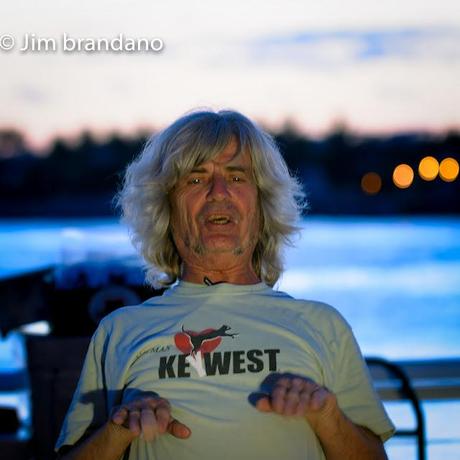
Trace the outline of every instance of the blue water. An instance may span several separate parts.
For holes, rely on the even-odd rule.
[[[365,355],[381,356],[393,359],[460,356],[460,218],[310,218],[305,221],[295,249],[288,249],[285,254],[286,270],[278,286],[295,297],[322,300],[336,307],[352,326]],[[55,220],[30,220],[0,221],[0,277],[6,277],[35,268],[58,264],[68,264],[85,259],[97,261],[134,254],[125,230],[113,220],[98,219],[69,221]],[[438,403],[423,404],[428,417],[429,459],[460,459],[460,402]],[[0,342],[0,368],[24,366],[20,335],[11,334],[8,341]],[[389,459],[403,460],[415,458],[415,450],[413,441],[398,438],[388,443]],[[398,425],[411,423],[411,416],[401,404],[386,405]]]
[[[390,358],[410,358],[460,355],[460,219],[448,218],[391,218],[383,219],[329,218],[311,218],[306,221],[295,248],[286,252],[286,271],[278,287],[298,297],[322,300],[335,306],[350,322],[365,353],[381,355]],[[0,221],[0,278],[36,268],[61,263],[69,264],[82,259],[99,260],[133,254],[126,230],[113,220],[99,220],[53,221]]]

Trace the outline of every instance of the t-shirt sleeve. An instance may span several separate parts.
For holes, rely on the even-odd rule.
[[[337,397],[339,406],[345,414],[353,423],[367,428],[379,436],[384,442],[395,433],[395,427],[388,416],[382,403],[373,386],[370,374],[359,347],[350,327],[343,319],[336,343],[334,363],[332,374],[333,378],[329,386]]]
[[[94,334],[90,342],[77,386],[76,390],[63,423],[59,437],[55,446],[55,451],[57,451],[63,446],[73,445],[80,440],[87,437],[106,422],[108,417],[107,410],[104,369],[104,355],[106,335],[101,324]]]

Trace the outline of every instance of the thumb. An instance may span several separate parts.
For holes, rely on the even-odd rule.
[[[256,404],[255,405],[257,410],[261,411],[262,412],[272,412],[272,406],[269,397],[265,396],[257,400]]]
[[[268,394],[267,393],[259,392],[254,392],[248,395],[248,402],[254,407],[258,410],[262,412],[271,412],[272,410],[271,402]]]
[[[167,432],[174,436],[174,437],[182,439],[186,439],[190,437],[191,435],[191,431],[187,426],[176,419],[173,418],[170,423],[169,423],[167,428]]]

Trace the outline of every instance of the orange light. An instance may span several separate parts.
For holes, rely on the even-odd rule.
[[[405,164],[400,164],[394,169],[393,174],[393,181],[395,185],[399,188],[404,189],[410,187],[412,183],[414,178],[414,174],[413,170],[409,165]]]
[[[453,158],[448,157],[441,161],[440,168],[440,178],[446,182],[451,182],[455,180],[458,176],[459,172],[459,163]]]
[[[439,164],[435,157],[427,156],[420,161],[418,169],[419,174],[421,178],[427,181],[431,181],[435,179],[439,172]]]
[[[380,175],[374,172],[368,172],[362,177],[361,182],[361,187],[364,192],[370,195],[374,195],[378,193],[381,189],[382,185],[382,181]]]

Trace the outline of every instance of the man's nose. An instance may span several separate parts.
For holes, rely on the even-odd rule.
[[[221,201],[226,199],[229,195],[228,184],[224,177],[220,175],[214,175],[211,180],[207,198],[210,201]]]

